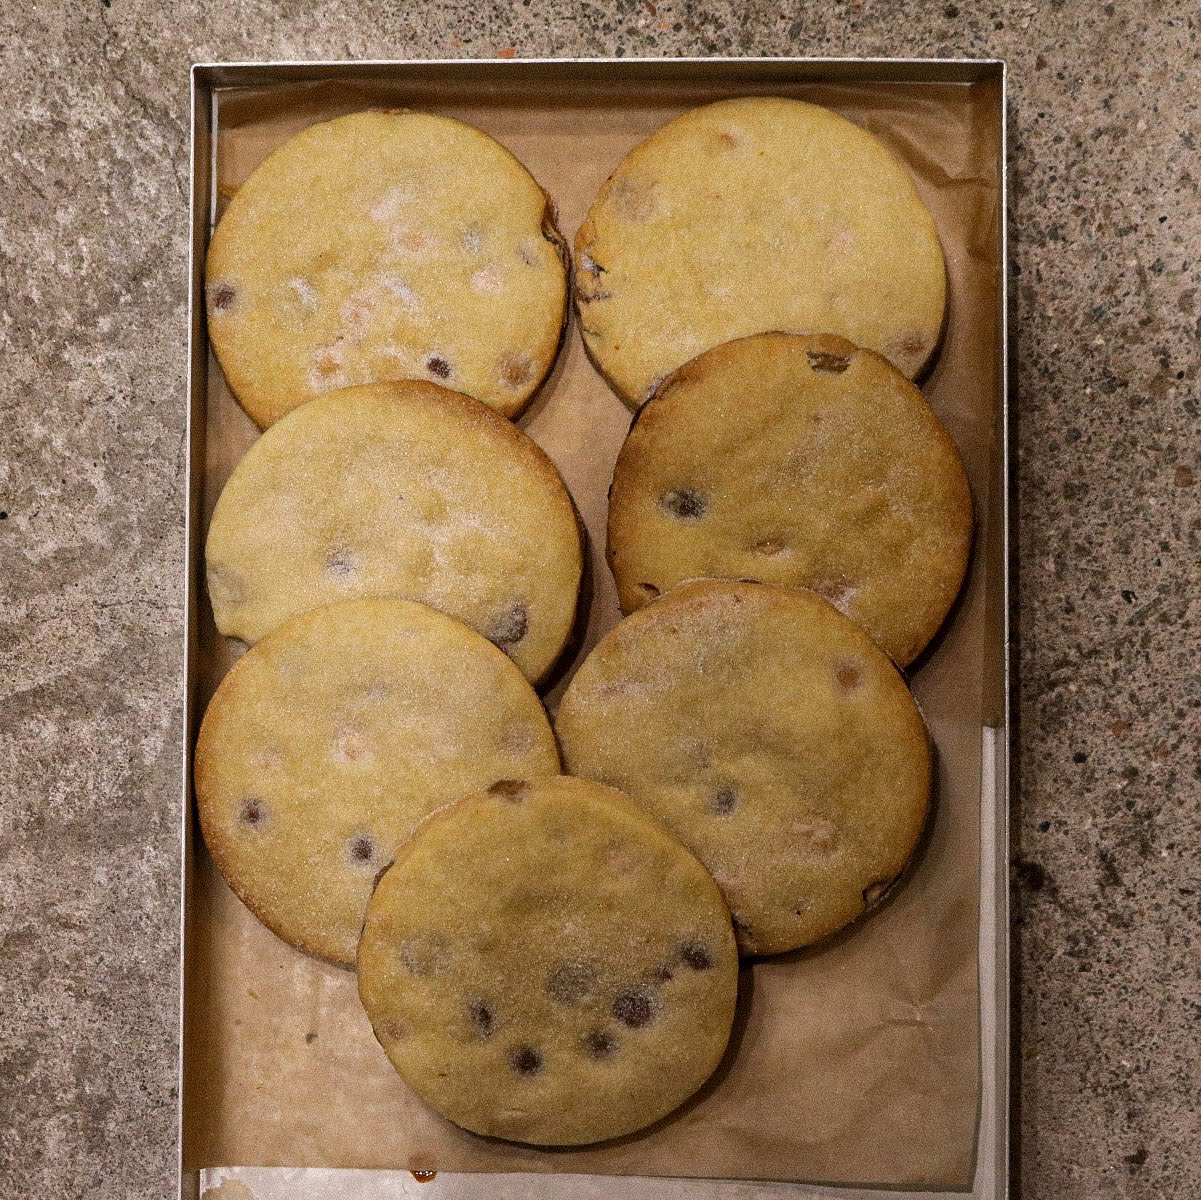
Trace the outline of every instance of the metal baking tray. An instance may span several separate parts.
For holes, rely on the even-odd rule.
[[[1006,65],[999,60],[798,58],[720,58],[321,62],[196,64],[191,69],[191,177],[186,518],[185,705],[183,764],[179,1154],[179,1193],[189,1198],[232,1177],[247,1186],[257,1200],[279,1197],[335,1198],[420,1195],[427,1200],[480,1200],[498,1197],[639,1200],[650,1195],[672,1200],[747,1200],[780,1196],[851,1200],[950,1197],[998,1200],[1009,1195],[1009,1046],[1008,839],[1011,668],[1009,610],[1010,495],[1008,461],[1006,159]],[[440,1173],[430,1182],[405,1171],[358,1171],[220,1166],[199,1170],[183,1158],[184,1132],[193,1114],[196,1065],[187,1060],[188,1012],[197,1001],[190,987],[194,940],[193,887],[197,837],[191,792],[191,752],[202,712],[199,682],[202,622],[212,620],[202,604],[206,411],[212,365],[205,331],[202,268],[215,211],[219,94],[226,89],[257,89],[329,81],[411,88],[427,106],[439,96],[472,96],[477,103],[519,95],[553,104],[556,97],[586,98],[593,104],[640,90],[691,104],[785,84],[951,84],[986,88],[998,148],[999,212],[994,215],[995,238],[986,250],[996,267],[996,293],[989,311],[977,313],[977,320],[995,322],[999,389],[992,405],[988,511],[980,513],[975,570],[982,574],[984,594],[986,716],[980,732],[981,783],[979,933],[981,1088],[973,1185],[970,1190],[930,1192],[801,1184],[618,1176]]]

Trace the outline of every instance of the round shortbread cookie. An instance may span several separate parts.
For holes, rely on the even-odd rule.
[[[201,827],[212,858],[231,888],[273,932],[299,948],[342,965],[352,965],[372,881],[420,819],[438,807],[502,778],[556,774],[560,761],[546,714],[531,687],[508,657],[464,624],[425,606],[395,599],[362,599],[316,609],[286,622],[243,656],[223,679],[205,713],[195,752],[194,779]]]
[[[668,828],[707,866],[726,896],[744,954],[773,954],[816,942],[848,924],[879,898],[903,869],[919,839],[929,803],[932,764],[923,720],[898,671],[862,630],[813,593],[748,583],[700,581],[681,586],[621,622],[601,640],[577,672],[562,699],[555,726],[568,770],[625,790]]]
[[[231,389],[251,417],[264,428],[304,401],[338,387],[412,377],[445,383],[512,417],[521,412],[551,368],[564,326],[566,307],[566,251],[547,196],[519,161],[488,135],[453,119],[406,111],[365,111],[308,127],[273,152],[238,189],[212,237],[205,268],[209,336]]]
[[[701,577],[745,579],[814,589],[871,633],[879,645],[902,666],[912,661],[937,631],[962,585],[972,539],[972,501],[955,443],[915,386],[880,356],[831,336],[764,334],[733,341],[707,352],[670,375],[639,414],[617,459],[609,508],[608,553],[623,610],[629,612],[683,580]]]
[[[716,1068],[728,1042],[736,999],[739,962],[730,920],[719,890],[699,862],[626,796],[585,779],[505,780],[432,816],[400,850],[370,899],[358,956],[359,992],[380,1043],[398,1072],[426,1103],[460,1126],[477,1133],[543,1145],[579,1145],[631,1133],[666,1115],[693,1094]]]
[[[940,338],[945,301],[945,269],[937,231],[906,169],[876,137],[825,108],[789,99],[747,98],[719,102],[685,113],[632,150],[601,189],[575,239],[575,294],[584,341],[594,362],[627,405],[638,408],[667,374],[698,354],[728,340],[768,330],[832,332],[885,355],[912,379],[920,372]]]
[[[465,621],[507,652],[532,682],[544,676],[571,637],[582,570],[581,536],[572,501],[551,461],[524,432],[475,400],[430,384],[407,382],[368,385],[334,393],[298,408],[262,435],[234,470],[215,508],[206,545],[208,589],[219,631],[252,644],[281,622],[307,609],[356,596],[389,595],[422,602]]]

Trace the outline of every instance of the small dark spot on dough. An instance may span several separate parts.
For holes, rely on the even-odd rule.
[[[326,571],[336,579],[344,581],[353,578],[358,571],[359,565],[357,557],[349,551],[342,549],[338,549],[331,552],[326,558]]]
[[[647,599],[653,599],[658,597],[661,593],[661,589],[651,583],[645,582],[641,582],[636,585],[643,593]]]
[[[596,972],[584,963],[576,962],[565,962],[556,967],[551,973],[547,981],[547,991],[556,1002],[570,1006],[580,1003],[592,990],[596,982]]]
[[[713,815],[721,817],[728,817],[737,809],[739,799],[737,791],[732,787],[727,785],[719,788],[713,796],[710,805]]]
[[[323,348],[316,351],[315,362],[315,369],[318,377],[324,380],[333,378],[341,371],[342,363],[338,355],[328,348]]]
[[[501,649],[520,643],[527,634],[529,626],[528,609],[524,603],[516,601],[497,618],[489,628],[486,637]]]
[[[373,838],[363,833],[352,838],[348,845],[348,851],[351,861],[357,864],[367,864],[373,861],[376,851],[376,844]]]
[[[435,355],[430,357],[426,361],[426,368],[429,373],[440,379],[448,379],[452,371],[450,365],[446,359],[440,356]]]
[[[488,794],[500,797],[515,803],[520,802],[531,786],[527,780],[502,779],[494,782],[487,789]]]
[[[267,814],[265,806],[255,797],[244,802],[240,810],[239,817],[242,822],[253,827],[261,825],[266,820]]]
[[[693,490],[683,489],[669,491],[661,497],[660,506],[673,517],[684,521],[699,520],[707,510],[707,502],[703,496]]]
[[[596,1029],[585,1034],[582,1040],[585,1051],[592,1059],[603,1060],[612,1057],[618,1049],[618,1042],[610,1033],[602,1029]]]
[[[306,1043],[311,1045],[313,1043],[317,1040],[318,1036],[317,1032],[306,1032],[305,1039]]]
[[[835,667],[835,678],[840,688],[847,692],[853,691],[859,687],[863,680],[862,672],[857,664],[845,659],[839,661]]]
[[[399,947],[399,955],[404,968],[414,976],[421,977],[437,975],[451,962],[451,947],[441,940],[426,937],[402,942]]]
[[[227,312],[233,305],[237,297],[237,290],[231,283],[224,281],[219,281],[209,285],[208,296],[210,309],[213,313],[220,314]]]
[[[783,552],[786,548],[785,543],[780,537],[768,537],[760,541],[753,546],[753,550],[757,553],[767,556],[774,556]]]
[[[806,355],[812,370],[833,373],[844,373],[848,368],[851,361],[849,357],[818,351],[807,351]]]
[[[649,993],[640,989],[627,989],[616,996],[612,1008],[613,1015],[624,1024],[631,1028],[640,1028],[649,1024],[656,1016],[656,1007],[654,997]]]
[[[653,982],[662,984],[671,981],[674,977],[674,973],[671,967],[666,964],[661,964],[652,971],[651,978]]]
[[[480,1000],[473,1000],[470,1005],[470,1015],[472,1024],[479,1037],[486,1039],[492,1036],[497,1027],[497,1021],[495,1013],[491,1006]]]
[[[709,949],[701,943],[691,941],[684,944],[680,950],[680,957],[693,971],[701,971],[714,967],[714,961]]]
[[[510,1064],[517,1073],[524,1076],[532,1076],[538,1074],[542,1070],[543,1062],[542,1055],[537,1049],[527,1046],[517,1046],[510,1053]]]
[[[501,382],[507,387],[514,390],[523,388],[533,381],[535,370],[535,364],[529,356],[521,353],[511,353],[502,360],[500,366],[500,374]]]

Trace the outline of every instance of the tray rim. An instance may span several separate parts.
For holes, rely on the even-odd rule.
[[[188,334],[186,344],[184,520],[182,665],[181,808],[178,933],[179,947],[176,1089],[176,1193],[184,1200],[199,1198],[200,1172],[184,1167],[184,1139],[188,953],[194,842],[191,758],[197,721],[193,672],[197,630],[198,567],[202,568],[201,517],[197,500],[204,473],[193,436],[194,413],[206,390],[208,349],[200,290],[207,222],[200,200],[208,202],[207,175],[212,163],[213,96],[219,89],[299,82],[328,73],[349,78],[397,68],[428,74],[437,70],[462,75],[464,85],[482,68],[517,77],[573,66],[607,74],[631,68],[653,85],[656,71],[722,75],[739,67],[773,73],[805,72],[809,78],[797,82],[830,82],[819,70],[830,67],[842,82],[897,82],[971,85],[991,81],[998,86],[998,262],[997,312],[1000,404],[997,417],[999,526],[998,530],[1000,661],[1000,724],[981,726],[986,744],[992,736],[994,806],[981,812],[981,890],[991,864],[993,900],[988,923],[981,907],[979,960],[986,956],[985,927],[990,926],[996,985],[991,998],[994,1044],[980,1046],[981,1061],[991,1052],[994,1076],[992,1145],[976,1145],[977,1172],[983,1153],[992,1154],[997,1186],[989,1200],[1009,1200],[1014,1148],[1010,1137],[1013,1046],[1010,1041],[1012,992],[1008,873],[1013,783],[1011,768],[1016,647],[1012,639],[1014,524],[1010,406],[1009,251],[1008,175],[1009,131],[1008,61],[1000,57],[787,56],[607,56],[374,59],[204,60],[189,66]],[[822,1185],[831,1197],[858,1189]],[[985,992],[981,989],[981,1025],[985,1024]],[[968,1197],[972,1193],[946,1192],[946,1197]],[[702,1187],[715,1181],[689,1180]]]

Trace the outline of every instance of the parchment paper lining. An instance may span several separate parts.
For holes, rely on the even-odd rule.
[[[912,679],[936,746],[939,780],[936,815],[915,872],[883,908],[829,946],[747,967],[732,1051],[710,1085],[678,1113],[639,1135],[587,1150],[545,1151],[477,1139],[431,1114],[400,1082],[376,1045],[348,974],[308,959],[275,939],[232,897],[200,848],[194,877],[185,1140],[187,1166],[246,1165],[559,1172],[765,1179],[902,1187],[963,1188],[971,1183],[980,1088],[977,958],[982,700],[985,638],[982,556],[977,556],[968,587],[943,636]],[[552,196],[569,240],[599,186],[628,150],[658,126],[695,104],[760,89],[826,104],[875,132],[907,162],[938,225],[948,263],[950,310],[944,345],[923,390],[961,447],[980,515],[993,511],[999,379],[996,310],[997,137],[994,96],[986,85],[866,84],[596,94],[456,96],[407,88],[326,83],[221,93],[216,157],[219,195],[228,196],[270,149],[307,124],[367,106],[420,107],[469,121],[495,136],[521,159]],[[594,560],[592,605],[584,653],[619,616],[604,556],[605,489],[630,416],[589,365],[573,327],[560,365],[522,424],[557,463],[590,532]],[[204,523],[225,480],[257,432],[232,399],[215,364],[209,366]],[[203,606],[199,698],[204,703],[232,660]]]

